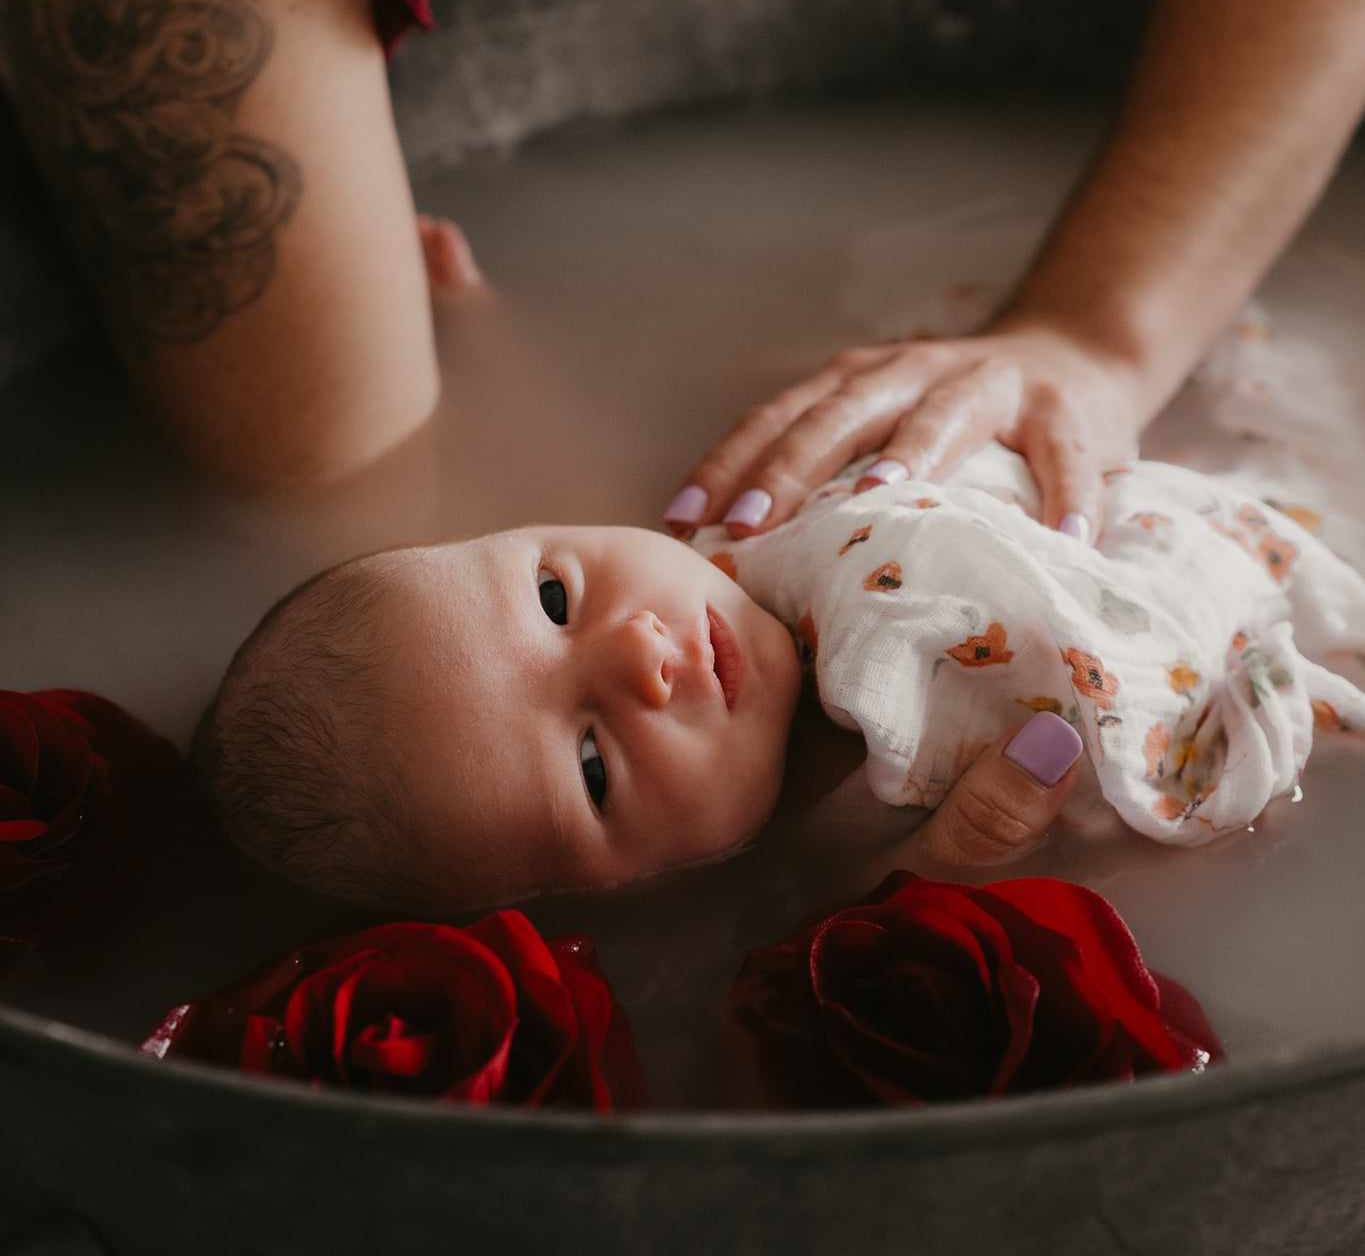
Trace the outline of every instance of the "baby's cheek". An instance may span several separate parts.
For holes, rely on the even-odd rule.
[[[718,804],[710,835],[714,850],[724,850],[747,841],[758,833],[773,813],[781,787],[784,761],[783,745],[776,747],[752,745],[748,755],[734,755],[720,767],[708,793]]]

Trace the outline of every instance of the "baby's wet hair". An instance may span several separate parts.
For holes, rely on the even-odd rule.
[[[387,552],[345,562],[315,576],[278,601],[236,653],[194,737],[190,760],[219,833],[257,862],[309,888],[372,908],[413,907],[425,898],[404,801],[381,714],[390,698],[383,688],[381,662],[391,647],[384,615],[389,573],[402,556]]]

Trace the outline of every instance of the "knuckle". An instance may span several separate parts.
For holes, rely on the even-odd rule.
[[[942,369],[955,362],[960,362],[960,350],[955,341],[928,339],[908,342],[897,356],[898,365],[932,369]]]
[[[1071,472],[1090,457],[1090,445],[1083,431],[1075,425],[1067,422],[1063,410],[1047,410],[1035,413],[1030,419],[1027,442],[1038,455],[1044,457],[1057,469],[1058,473]]]
[[[694,468],[688,480],[710,490],[733,481],[742,469],[740,462],[722,450],[715,450],[704,457]]]
[[[812,406],[807,413],[806,420],[802,427],[792,434],[791,440],[793,444],[808,442],[814,439],[811,429],[817,427],[823,429],[837,428],[846,422],[855,399],[848,390],[841,390]]]
[[[936,392],[920,400],[904,414],[901,420],[901,428],[907,432],[913,432],[929,439],[960,421],[964,406],[962,397]]]
[[[796,499],[803,496],[808,486],[808,479],[800,463],[786,455],[772,459],[764,468],[761,474],[762,484],[776,500],[792,497]]]
[[[777,401],[770,400],[752,407],[746,412],[737,428],[746,434],[771,431],[784,425],[786,421],[785,408]]]
[[[835,354],[829,361],[829,367],[842,373],[846,373],[859,371],[871,364],[880,361],[885,355],[885,351],[874,347],[861,346],[845,349]]]
[[[1052,419],[1061,414],[1068,408],[1065,395],[1059,387],[1050,380],[1034,380],[1029,390],[1029,409],[1040,418]]]
[[[973,862],[999,862],[1011,858],[1032,843],[1036,835],[1035,827],[1016,807],[1013,801],[983,789],[964,778],[957,788],[953,818],[949,826],[949,838],[958,851]]]

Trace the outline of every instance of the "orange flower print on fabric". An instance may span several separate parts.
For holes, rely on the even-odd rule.
[[[1184,818],[1189,804],[1185,801],[1169,795],[1162,795],[1152,807],[1152,811],[1158,818],[1170,821],[1178,821]]]
[[[963,666],[975,668],[1008,663],[1014,656],[1014,652],[1006,648],[1006,630],[1000,622],[991,622],[984,634],[971,636],[957,646],[949,649],[945,652]]]
[[[1199,672],[1182,662],[1168,669],[1168,683],[1173,692],[1182,695],[1187,694],[1199,684],[1201,677]]]
[[[1262,538],[1257,548],[1257,555],[1269,574],[1278,582],[1283,583],[1288,577],[1299,552],[1296,545],[1272,532]]]
[[[919,509],[931,509],[940,506],[942,502],[930,497],[922,497],[914,499],[911,503],[912,506]]]
[[[728,552],[721,551],[711,555],[710,562],[731,579],[737,581],[737,567],[733,555]]]
[[[1317,730],[1325,732],[1340,732],[1347,731],[1347,727],[1332,703],[1321,699],[1311,700],[1314,726]]]
[[[1240,653],[1246,648],[1249,638],[1245,632],[1240,630],[1233,634],[1231,641],[1231,649]]]
[[[872,530],[871,525],[863,525],[854,530],[847,540],[838,551],[840,557],[846,555],[855,545],[866,542],[870,537]]]
[[[883,564],[870,573],[864,580],[863,585],[866,590],[872,592],[892,592],[902,588],[902,570],[899,564],[893,561]]]
[[[809,610],[802,615],[797,624],[794,633],[797,643],[802,663],[807,666],[814,663],[818,650],[818,632]]]
[[[1161,819],[1173,822],[1179,822],[1191,817],[1194,813],[1216,790],[1216,785],[1196,794],[1187,801],[1171,795],[1162,795],[1150,809],[1154,815]],[[1211,822],[1199,816],[1193,817],[1211,828]]]
[[[1230,527],[1216,520],[1208,520],[1208,526],[1245,550],[1251,551],[1251,540],[1245,533],[1238,529]]]
[[[1266,515],[1260,510],[1249,504],[1244,504],[1237,509],[1235,516],[1238,521],[1256,532],[1269,526],[1269,521]]]
[[[1171,523],[1170,516],[1157,512],[1144,511],[1135,513],[1129,517],[1128,522],[1133,523],[1148,531],[1154,531],[1157,527]]]
[[[1071,680],[1077,690],[1094,701],[1096,705],[1106,710],[1111,708],[1120,686],[1117,678],[1106,671],[1098,658],[1073,647],[1061,652],[1063,659],[1071,669]]]
[[[1288,502],[1273,501],[1268,504],[1273,506],[1282,515],[1286,515],[1306,531],[1315,533],[1323,530],[1323,517],[1310,506],[1296,506]]]
[[[1157,723],[1149,730],[1144,741],[1144,752],[1146,760],[1146,775],[1148,779],[1158,779],[1166,774],[1166,758],[1171,742],[1171,731],[1164,723]]]

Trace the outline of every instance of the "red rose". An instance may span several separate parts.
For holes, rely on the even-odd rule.
[[[637,1105],[643,1092],[630,1029],[596,963],[590,941],[570,936],[547,945],[522,913],[502,910],[466,928],[415,923],[391,924],[301,949],[257,976],[205,1000],[172,1009],[142,1049],[161,1058],[169,1054],[312,1082],[471,1102],[588,1107],[601,1111]]]
[[[1224,1053],[1196,1000],[1182,988],[1146,969],[1131,933],[1107,901],[1081,886],[1046,878],[1007,879],[983,888],[936,882],[897,871],[862,903],[836,913],[785,942],[749,953],[731,995],[739,1019],[756,1034],[767,1069],[782,1089],[800,1100],[822,1103],[875,1102],[894,1104],[1021,1092],[1045,1087],[1132,1077],[1155,1071],[1199,1070]]]
[[[88,926],[117,896],[135,852],[147,849],[161,804],[177,774],[180,759],[173,747],[112,703],[87,692],[53,690],[31,693],[0,691],[0,937],[22,941],[42,941]]]

